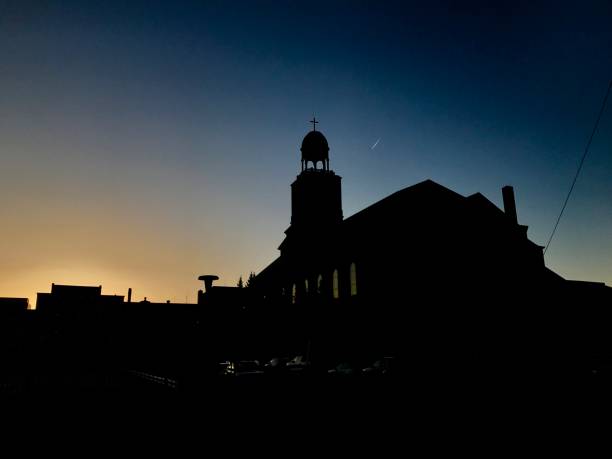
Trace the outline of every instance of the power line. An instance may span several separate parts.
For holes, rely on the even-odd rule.
[[[583,154],[570,188],[550,236],[544,250],[545,255],[551,243],[568,202],[582,168],[590,147],[591,143],[596,132],[607,103],[608,97],[612,88],[612,80],[611,80],[605,95],[593,129],[587,143]]]

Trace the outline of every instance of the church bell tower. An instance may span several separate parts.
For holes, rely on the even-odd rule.
[[[316,232],[323,231],[339,223],[343,220],[341,197],[341,178],[329,169],[329,146],[326,138],[321,132],[316,130],[317,121],[313,117],[313,129],[304,137],[301,147],[301,172],[291,185],[292,193],[292,205],[291,228],[301,233],[311,231]]]

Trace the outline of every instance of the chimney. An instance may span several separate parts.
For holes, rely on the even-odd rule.
[[[512,186],[507,185],[502,188],[503,201],[504,207],[504,212],[512,222],[516,225],[518,225],[518,221],[516,208],[515,201],[514,191]]]
[[[130,287],[128,290],[128,301],[126,302],[131,303],[132,294],[132,290]]]

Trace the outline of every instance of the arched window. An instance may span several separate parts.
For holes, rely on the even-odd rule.
[[[354,262],[350,264],[350,292],[351,296],[355,296],[357,293],[357,285],[356,270],[356,266]]]
[[[338,299],[340,295],[339,292],[339,280],[338,271],[336,268],[333,273],[333,297],[334,299]]]
[[[304,283],[305,293],[307,294],[309,291],[309,283],[308,279],[305,279]]]
[[[320,273],[317,279],[317,294],[321,294],[322,293],[323,285],[323,277]]]
[[[296,302],[297,292],[297,288],[296,284],[293,284],[292,289],[292,295],[291,300],[294,305]]]

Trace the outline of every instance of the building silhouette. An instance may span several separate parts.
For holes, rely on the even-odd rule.
[[[70,390],[117,390],[164,382],[163,386],[198,392],[210,381],[219,379],[219,363],[224,362],[237,373],[265,374],[257,362],[270,362],[267,383],[288,374],[310,375],[365,374],[391,374],[408,377],[413,390],[446,387],[494,387],[521,382],[570,380],[575,377],[612,372],[612,339],[607,326],[612,318],[612,289],[602,283],[566,280],[545,266],[542,247],[528,238],[528,227],[519,223],[513,187],[502,187],[503,210],[479,193],[463,196],[429,179],[398,191],[347,218],[342,213],[341,177],[330,169],[329,145],[323,133],[314,129],[304,137],[301,147],[301,169],[291,186],[291,218],[277,258],[242,288],[213,285],[217,275],[199,276],[204,285],[194,304],[132,300],[131,289],[124,295],[103,295],[101,286],[52,285],[49,293],[38,293],[36,310],[27,310],[27,299],[0,298],[0,354],[6,364],[0,372],[1,387]],[[271,387],[285,387],[293,377]]]
[[[81,314],[101,312],[109,308],[116,307],[124,302],[124,296],[114,295],[102,295],[102,286],[85,286],[61,285],[53,283],[51,289],[50,293],[37,293],[36,310],[43,314],[67,315],[74,314]]]
[[[300,325],[305,344],[314,338],[316,351],[330,359],[366,359],[384,355],[398,355],[424,368],[453,366],[472,373],[478,369],[502,371],[509,368],[529,370],[546,365],[566,368],[568,359],[584,357],[587,348],[558,331],[581,317],[586,309],[612,303],[612,289],[603,285],[567,281],[545,266],[542,247],[527,237],[528,226],[519,224],[513,187],[505,186],[502,190],[504,209],[500,209],[480,193],[463,196],[430,180],[403,189],[344,219],[341,200],[341,178],[329,169],[329,144],[321,132],[313,130],[306,135],[302,143],[301,171],[291,186],[291,222],[279,247],[280,255],[256,277],[255,288],[270,307],[292,311],[289,322],[278,328]],[[581,308],[567,304],[570,297],[580,297]]]
[[[562,279],[544,265],[542,247],[527,238],[527,227],[518,223],[513,187],[503,187],[504,210],[500,210],[480,193],[464,197],[430,180],[408,187],[389,196],[346,219],[342,215],[340,177],[329,169],[328,144],[322,133],[312,130],[302,142],[302,171],[291,185],[292,199],[291,223],[279,248],[280,256],[257,276],[257,284],[268,297],[283,297],[294,303],[308,298],[325,297],[340,300],[358,296],[377,298],[388,295],[403,298],[423,289],[424,285],[446,285],[445,290],[488,289],[494,288],[509,294],[525,287],[553,283]],[[325,158],[322,170],[315,167],[319,158]],[[314,167],[306,167],[310,161]]]
[[[0,297],[0,316],[17,315],[22,313],[29,309],[29,302],[28,298]]]

